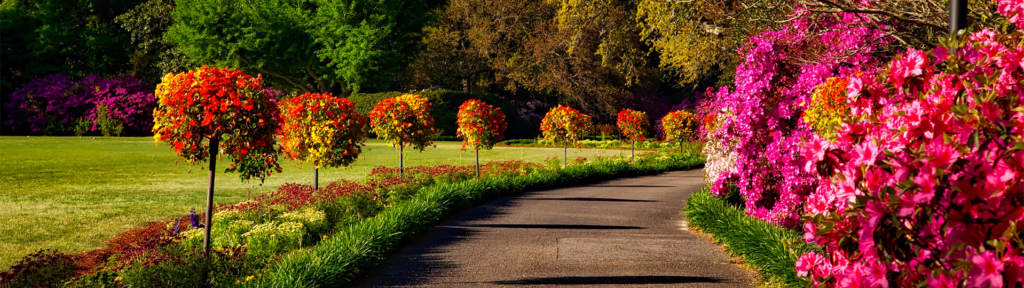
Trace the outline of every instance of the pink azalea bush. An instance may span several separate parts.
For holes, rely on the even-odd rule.
[[[965,43],[954,42],[951,49],[940,47],[928,52],[910,49],[879,72],[848,77],[851,113],[833,143],[814,135],[801,152],[808,160],[806,170],[817,175],[817,189],[808,198],[805,211],[810,221],[804,225],[805,239],[823,246],[825,254],[809,253],[800,257],[796,267],[799,274],[810,278],[818,285],[850,287],[909,287],[924,284],[931,287],[1020,287],[1024,284],[1023,236],[1019,227],[1024,216],[1024,108],[1024,33],[1017,31],[1006,34],[987,29],[969,35]],[[1018,4],[1010,18],[1017,26],[1022,26]]]
[[[804,197],[814,191],[815,176],[801,168],[805,161],[797,148],[811,132],[801,118],[805,103],[810,99],[811,91],[830,76],[849,74],[860,68],[878,65],[874,55],[879,44],[886,42],[882,31],[871,28],[852,14],[842,14],[840,19],[810,13],[797,8],[795,19],[780,29],[767,31],[749,39],[747,45],[742,49],[745,60],[737,68],[735,87],[732,91],[725,87],[709,91],[711,103],[707,110],[720,117],[720,126],[706,135],[708,146],[704,149],[715,155],[734,157],[727,160],[731,165],[709,159],[717,167],[711,192],[722,197],[727,190],[725,183],[737,184],[749,215],[783,226],[793,227],[798,225],[801,205]],[[734,155],[723,151],[734,151]]]

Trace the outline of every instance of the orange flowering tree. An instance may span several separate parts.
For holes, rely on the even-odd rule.
[[[680,146],[680,154],[682,151],[684,142],[695,139],[698,130],[698,120],[694,114],[683,110],[678,110],[669,113],[662,118],[662,122],[665,141],[677,141]]]
[[[647,130],[650,125],[645,112],[628,109],[623,109],[618,114],[616,124],[623,136],[627,139],[631,141],[631,158],[635,157],[635,142],[646,139],[645,135]]]
[[[495,143],[503,138],[503,134],[507,128],[506,118],[504,113],[498,108],[477,99],[471,99],[462,103],[457,114],[457,125],[458,123],[457,136],[464,138],[462,149],[464,149],[468,146],[474,150],[476,154],[476,168],[477,176],[480,176],[479,153],[479,149],[491,149]]]
[[[249,76],[238,69],[205,67],[178,74],[167,74],[156,88],[157,106],[154,110],[154,138],[169,144],[176,153],[190,163],[209,161],[209,177],[204,244],[205,250],[209,252],[215,170],[218,153],[222,153],[232,162],[226,172],[238,172],[242,181],[256,177],[262,181],[274,171],[280,172],[274,135],[279,128],[281,117],[276,100],[269,96],[261,78]]]
[[[563,144],[563,166],[567,164],[567,148],[569,144],[574,143],[582,139],[585,134],[591,132],[594,127],[591,116],[584,114],[573,108],[567,106],[559,105],[549,110],[542,120],[541,125],[541,130],[545,140]]]
[[[281,102],[281,108],[284,115],[284,122],[281,129],[280,148],[287,157],[312,163],[314,167],[314,188],[318,188],[318,170],[322,167],[331,167],[346,166],[352,163],[358,157],[365,139],[365,133],[366,117],[358,114],[353,103],[348,99],[341,97],[335,97],[328,93],[306,93]]]
[[[369,113],[371,131],[378,137],[399,148],[400,174],[404,169],[404,147],[410,146],[419,151],[423,151],[425,147],[432,144],[432,139],[438,132],[434,127],[434,120],[431,114],[432,106],[427,98],[417,94],[405,94],[396,97],[386,98],[377,103]]]

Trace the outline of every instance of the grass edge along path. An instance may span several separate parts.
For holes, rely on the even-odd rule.
[[[687,202],[684,213],[688,226],[711,235],[715,241],[725,245],[728,252],[734,256],[739,257],[758,273],[765,282],[766,286],[805,287],[809,284],[804,279],[796,276],[795,263],[799,256],[806,252],[820,250],[819,248],[807,243],[797,231],[780,227],[746,215],[744,211],[711,194],[707,188],[703,188],[693,194]]]
[[[526,191],[560,187],[612,178],[646,175],[668,171],[703,167],[704,159],[698,155],[683,156],[679,154],[671,154],[667,159],[657,156],[640,158],[634,163],[619,161],[606,161],[570,166],[560,171],[546,171],[520,176],[501,176],[478,179],[452,184],[441,184],[425,188],[413,198],[399,203],[382,211],[372,218],[351,225],[310,248],[291,252],[274,264],[261,279],[257,287],[325,287],[346,286],[383,262],[388,255],[414,236],[432,227],[451,214],[502,195],[518,194]]]

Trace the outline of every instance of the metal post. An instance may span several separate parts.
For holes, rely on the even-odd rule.
[[[209,183],[207,197],[206,207],[204,239],[204,255],[208,257],[212,242],[211,237],[213,206],[213,201],[215,177],[217,155],[219,150],[219,136],[213,136],[209,142]]]
[[[967,26],[967,17],[969,9],[967,0],[949,0],[950,18],[950,22],[949,24],[950,34],[955,36],[959,30],[965,29]]]

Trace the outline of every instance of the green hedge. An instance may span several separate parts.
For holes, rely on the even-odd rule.
[[[797,231],[780,227],[746,215],[740,208],[729,204],[723,199],[715,196],[706,189],[702,189],[691,196],[686,206],[685,215],[690,227],[698,229],[712,235],[715,240],[725,245],[730,253],[741,257],[769,283],[792,287],[806,287],[808,283],[803,279],[796,276],[795,262],[799,256],[806,252],[821,249],[806,242]]]
[[[459,106],[466,100],[476,98],[495,106],[500,107],[506,114],[509,127],[505,137],[533,137],[538,135],[539,123],[533,123],[518,116],[517,109],[507,100],[494,95],[482,95],[456,91],[435,89],[415,92],[411,92],[429,98],[433,106],[433,115],[438,128],[442,130],[442,136],[455,136],[457,126],[456,121]],[[405,92],[393,92],[367,93],[354,94],[348,97],[355,104],[357,111],[365,115],[371,111],[374,105],[382,99],[401,95]]]
[[[431,227],[449,214],[499,196],[520,193],[525,191],[567,186],[617,177],[653,174],[666,171],[702,167],[704,156],[695,154],[662,154],[640,158],[632,165],[625,161],[609,160],[572,166],[558,171],[543,171],[520,176],[501,176],[450,184],[436,185],[424,189],[413,198],[386,209],[373,217],[349,226],[311,248],[292,252],[286,255],[271,268],[257,286],[264,287],[324,287],[345,286],[364,273],[374,268],[385,259],[387,255],[413,236]]]

